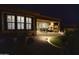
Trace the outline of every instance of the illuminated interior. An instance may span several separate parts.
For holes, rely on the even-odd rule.
[[[44,19],[44,21],[40,20],[41,21],[37,21],[37,33],[36,31],[37,35],[37,39],[39,39],[39,40],[44,42],[48,41],[53,37],[55,37],[59,35],[64,35],[64,33],[59,31],[59,26],[58,22],[49,21],[45,21]]]
[[[55,26],[55,23],[50,21],[51,22],[47,22],[43,21],[45,22],[39,21],[41,22],[37,22],[37,34],[41,34],[40,33],[42,34],[47,33],[45,32],[52,34],[50,33],[59,32],[59,25],[57,23]]]
[[[48,28],[49,24],[44,22],[37,22],[37,31],[46,31]]]
[[[37,22],[37,31],[49,31],[47,32],[52,31],[53,33],[54,27],[54,22],[48,22],[50,23],[44,22]]]

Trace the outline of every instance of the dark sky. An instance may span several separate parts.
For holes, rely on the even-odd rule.
[[[57,4],[53,5],[55,4],[39,4],[41,5],[37,4],[39,5],[35,4],[33,5],[31,4],[27,5],[29,4],[25,4],[21,5],[14,5],[15,7],[22,8],[29,10],[32,10],[40,13],[47,16],[60,18],[60,19],[64,20],[64,23],[67,24],[75,24],[79,22],[79,5],[74,5],[76,4],[72,5],[69,5],[65,4],[67,5],[60,4],[62,5]]]

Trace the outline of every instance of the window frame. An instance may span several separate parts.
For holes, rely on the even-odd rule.
[[[16,17],[16,27],[17,25],[16,29],[18,30],[25,30],[25,16],[18,15]],[[21,17],[24,17],[24,22],[17,22],[17,17],[19,16],[20,17],[20,21],[21,21]],[[18,24],[20,24],[20,29],[18,29]],[[23,27],[24,25],[23,29],[22,29],[21,25],[24,24]]]
[[[17,25],[15,25],[16,19],[14,14],[6,14],[6,26],[7,30],[12,30],[16,30],[15,26]],[[9,20],[8,22],[8,16],[11,16],[11,22],[10,22]],[[12,23],[11,24],[11,29],[8,28],[8,24],[9,24]],[[14,22],[12,22],[12,15],[13,17],[14,15]],[[12,24],[14,24],[14,29],[12,27],[13,25]]]
[[[25,20],[25,30],[29,31],[32,30],[33,30],[33,17],[27,16],[26,15]],[[26,17],[30,18],[31,18],[31,22],[30,23],[28,18],[28,23],[26,22]],[[31,28],[29,30],[29,25],[31,25]],[[27,30],[27,26],[28,24],[28,29]]]
[[[4,29],[8,31],[22,31],[23,30],[24,31],[29,31],[33,30],[33,21],[34,17],[33,16],[29,16],[25,15],[27,16],[23,15],[19,15],[14,13],[4,13],[3,18],[4,16],[4,22],[3,20],[4,24]],[[14,16],[15,21],[14,24],[14,29],[8,29],[8,25],[7,18],[8,15],[13,16]],[[24,26],[23,24],[24,28],[22,29],[17,29],[17,16],[23,16],[24,18]],[[31,29],[29,29],[27,30],[26,27],[26,17],[30,17],[31,19]]]

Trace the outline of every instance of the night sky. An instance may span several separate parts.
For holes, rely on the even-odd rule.
[[[77,24],[79,21],[79,5],[73,4],[75,5],[69,5],[65,4],[67,5],[59,4],[61,5],[57,4],[42,4],[38,5],[40,4],[36,5],[38,4],[32,4],[34,5],[30,4],[29,5],[27,4],[23,4],[19,5],[13,5],[14,7],[21,8],[34,11],[42,14],[42,15],[46,15],[47,16],[59,18],[63,20],[64,24],[67,24],[65,25],[70,24]],[[11,6],[11,5],[10,4],[10,6]]]

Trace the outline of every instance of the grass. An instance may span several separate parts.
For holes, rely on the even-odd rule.
[[[54,36],[56,37],[51,37],[53,38],[49,39],[50,43],[56,47],[62,47],[63,45],[63,40],[61,38],[63,37],[59,36]]]

